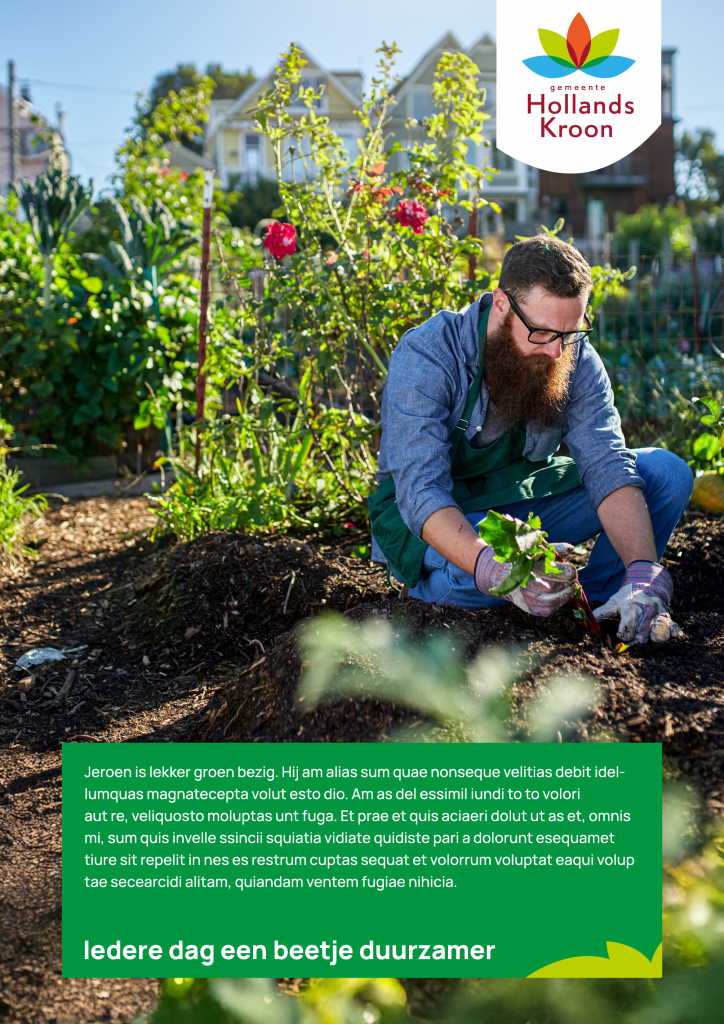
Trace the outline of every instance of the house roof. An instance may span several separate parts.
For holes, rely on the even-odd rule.
[[[393,88],[393,93],[398,99],[406,95],[410,88],[416,84],[429,68],[432,63],[437,63],[437,58],[440,53],[447,50],[458,51],[465,51],[455,35],[451,32],[446,32],[423,56],[408,75]]]
[[[179,143],[175,143],[168,146],[170,163],[176,167],[183,171],[192,172],[199,168],[206,170],[212,170],[216,168],[212,161]]]
[[[272,68],[264,75],[252,83],[233,103],[224,113],[220,120],[232,120],[239,112],[244,110],[250,100],[269,87],[273,78],[275,68]],[[312,57],[309,51],[302,44],[296,43],[302,54],[307,61],[307,69],[323,72],[327,76],[328,80],[355,109],[359,108],[360,101],[337,76]],[[348,71],[343,74],[351,74],[354,72]]]

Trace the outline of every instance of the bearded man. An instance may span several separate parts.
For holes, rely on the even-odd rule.
[[[507,576],[511,566],[494,561],[494,551],[479,537],[477,526],[491,508],[525,522],[531,510],[538,516],[550,542],[562,549],[598,537],[579,579],[600,618],[620,617],[619,636],[628,642],[665,641],[680,631],[668,614],[674,584],[659,559],[692,493],[691,469],[673,453],[655,448],[627,449],[608,376],[588,337],[591,327],[586,311],[592,285],[590,268],[577,249],[553,237],[537,236],[511,246],[503,261],[499,286],[461,313],[443,311],[403,336],[392,355],[382,403],[383,426],[377,492],[369,498],[374,560],[388,563],[393,574],[420,600],[469,608],[504,606],[491,592]],[[549,616],[569,600],[577,583],[574,567],[556,562],[559,573],[546,575],[540,565],[525,587],[517,587],[506,599],[534,615]],[[571,455],[556,454],[564,441]]]

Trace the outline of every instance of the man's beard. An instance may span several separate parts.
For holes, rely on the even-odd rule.
[[[563,423],[562,411],[567,401],[571,373],[575,363],[574,346],[565,347],[561,356],[558,360],[542,352],[526,356],[521,353],[512,335],[512,310],[503,323],[486,340],[484,348],[484,377],[491,400],[505,420],[508,427],[531,421],[549,425]]]

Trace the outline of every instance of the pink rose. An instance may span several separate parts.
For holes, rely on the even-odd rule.
[[[263,246],[275,257],[280,259],[287,255],[293,255],[296,251],[296,230],[294,226],[288,223],[281,223],[275,220],[270,226],[264,239]]]
[[[423,204],[416,200],[403,200],[399,202],[394,214],[395,218],[401,226],[411,226],[415,234],[421,234],[425,223],[429,219],[429,215]]]

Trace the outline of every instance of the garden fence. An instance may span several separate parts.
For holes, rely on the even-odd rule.
[[[683,255],[664,254],[640,257],[636,276],[626,283],[625,293],[610,298],[597,311],[592,341],[604,361],[615,391],[617,405],[623,419],[640,419],[665,416],[671,412],[671,405],[680,395],[689,398],[724,387],[724,273],[721,254],[687,253]],[[628,257],[611,260],[613,265],[628,271],[630,262]]]

